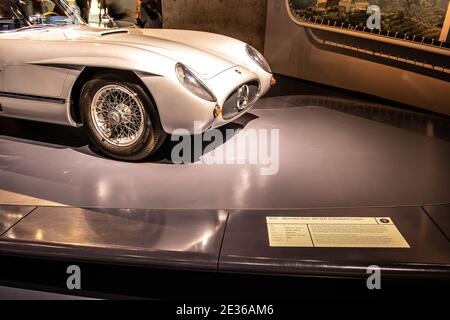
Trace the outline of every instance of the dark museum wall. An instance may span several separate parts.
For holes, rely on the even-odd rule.
[[[164,27],[168,28],[197,30],[218,33],[234,37],[250,44],[259,50],[263,50],[265,33],[267,0],[164,0],[163,5]]]

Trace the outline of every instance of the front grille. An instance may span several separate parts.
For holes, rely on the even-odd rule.
[[[256,100],[257,99],[260,87],[259,81],[255,80],[244,84],[238,87],[228,98],[225,102],[222,109],[223,109],[222,115],[225,120],[230,119],[238,115],[239,113],[244,112],[253,105]],[[240,100],[239,98],[240,89],[241,93],[247,91],[242,89],[244,86],[248,86],[248,99],[244,99],[243,99],[242,95]],[[241,103],[245,100],[248,102],[246,103]]]

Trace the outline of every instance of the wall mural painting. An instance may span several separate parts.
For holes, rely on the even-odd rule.
[[[439,40],[446,16],[449,5],[449,0],[289,0],[292,11],[296,17],[315,23],[319,23],[344,28],[352,29],[356,31],[374,32],[393,37],[438,45]]]

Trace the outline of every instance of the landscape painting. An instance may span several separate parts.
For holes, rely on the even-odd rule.
[[[396,34],[404,36],[409,38],[414,37],[438,40],[443,26],[446,13],[449,6],[449,0],[338,0],[290,0],[291,7],[296,16],[307,18],[317,21],[329,23],[339,26],[351,26],[349,27],[364,29],[368,18],[367,9],[370,5],[378,5],[381,11],[381,30],[390,33],[391,36]]]

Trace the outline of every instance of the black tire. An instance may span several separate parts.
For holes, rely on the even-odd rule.
[[[113,158],[126,161],[139,161],[153,154],[162,144],[166,138],[166,134],[162,128],[156,108],[146,93],[139,85],[114,79],[114,75],[102,75],[86,82],[81,91],[80,106],[83,123],[88,132],[91,142],[100,150],[105,154]],[[91,114],[91,107],[92,101],[95,95],[99,90],[108,85],[117,85],[125,88],[134,93],[145,108],[144,117],[144,130],[136,142],[128,146],[117,146],[107,141],[97,130],[94,124]]]

